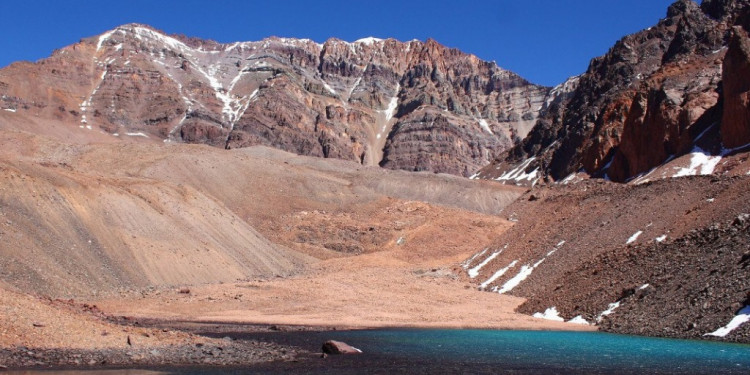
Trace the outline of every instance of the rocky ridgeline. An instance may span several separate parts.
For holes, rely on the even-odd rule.
[[[704,0],[700,6],[691,0],[679,0],[669,7],[666,17],[653,27],[625,37],[616,43],[606,55],[593,59],[585,73],[575,79],[575,87],[552,104],[523,142],[499,156],[493,163],[478,174],[480,178],[497,179],[522,184],[531,184],[541,180],[561,180],[576,172],[583,171],[592,176],[607,177],[615,181],[626,181],[679,156],[698,149],[705,154],[716,155],[750,143],[750,113],[747,102],[748,82],[750,61],[748,31],[750,27],[750,3],[746,0]]]
[[[119,137],[144,137],[233,148],[263,144],[299,154],[343,159],[395,169],[436,171],[468,176],[491,161],[497,153],[518,143],[530,131],[548,99],[549,88],[531,84],[515,74],[457,50],[444,47],[433,40],[404,42],[366,38],[352,43],[331,39],[322,44],[303,39],[270,38],[262,41],[225,44],[178,36],[169,36],[144,25],[128,24],[57,51],[50,57],[35,63],[20,62],[0,70],[0,106],[6,110],[73,123],[85,130],[101,130]]]

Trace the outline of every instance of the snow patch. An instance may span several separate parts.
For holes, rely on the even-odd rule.
[[[559,312],[557,311],[555,306],[546,309],[544,313],[534,313],[532,316],[536,318],[540,318],[550,320],[563,322],[564,320],[559,314]]]
[[[394,116],[396,112],[398,105],[398,96],[396,95],[391,98],[391,99],[387,108],[385,111],[386,117],[386,122],[389,122]],[[396,91],[397,95],[400,90],[400,85],[399,87]]]
[[[626,245],[635,242],[637,239],[643,232],[639,230],[635,233],[626,241]]]
[[[655,241],[660,243],[666,240],[667,236],[666,234],[661,236],[660,236],[656,238],[655,237]]]
[[[722,156],[712,156],[701,149],[696,146],[691,153],[691,157],[690,166],[683,168],[674,168],[678,170],[672,177],[678,177],[700,175],[707,175],[712,174],[715,168],[722,159]]]
[[[350,89],[348,93],[348,98],[351,98],[351,96],[360,83],[362,79],[362,77],[359,77],[354,83]]]
[[[497,279],[505,274],[509,269],[513,267],[517,264],[518,260],[515,260],[512,262],[507,266],[499,270],[488,279],[480,285],[479,289],[483,289],[485,288]]]
[[[550,256],[554,254],[565,242],[564,240],[558,243],[554,248],[547,253],[545,257],[541,259],[532,265],[527,264],[522,267],[518,274],[509,280],[499,289],[498,293],[503,294],[513,289],[517,286],[523,281],[541,264]]]
[[[608,307],[608,308],[601,313],[597,316],[596,321],[598,324],[604,318],[602,317],[612,314],[620,305],[620,301],[616,301],[618,302],[610,303]]]
[[[735,329],[739,327],[743,324],[750,321],[750,305],[740,310],[736,316],[725,326],[720,328],[713,332],[704,334],[704,336],[726,337],[730,333]]]
[[[479,125],[488,133],[490,134],[494,134],[490,128],[488,122],[484,119],[480,119],[479,121]]]
[[[506,282],[500,289],[497,293],[503,294],[509,292],[517,286],[529,276],[538,265],[542,263],[546,259],[542,259],[533,265],[524,265],[521,269],[518,274]]]
[[[16,112],[16,109],[12,108],[5,108],[2,110],[6,111],[11,112]]]
[[[647,283],[645,284],[644,284],[637,289],[639,290],[643,290],[649,287],[651,285]]]
[[[567,321],[567,323],[578,324],[586,325],[590,325],[590,323],[584,318],[580,315],[577,316]]]
[[[128,133],[124,133],[128,136],[133,136],[149,138],[147,134],[140,132],[126,132]]]
[[[483,255],[490,249],[486,248],[481,251],[475,254],[461,265],[465,269],[466,269],[471,265],[473,261],[479,257],[483,256]]]
[[[534,185],[538,176],[539,168],[537,168],[530,172],[525,172],[526,168],[536,159],[536,157],[532,157],[527,159],[515,168],[502,174],[502,175],[494,180],[499,181],[510,181],[512,180],[518,183],[525,180],[531,182],[533,181],[532,185]]]
[[[98,40],[97,47],[97,53],[101,48],[102,46],[104,41],[106,41],[110,36],[116,32],[116,30],[112,30],[110,31],[105,33],[100,36]]]
[[[469,270],[468,269],[468,273],[471,278],[475,278],[479,275],[479,271],[487,264],[490,262],[500,254],[505,249],[501,249],[501,250],[495,252],[488,257],[482,262],[473,268]]]
[[[337,92],[326,82],[322,80],[324,87],[327,91],[333,95],[337,95]]]

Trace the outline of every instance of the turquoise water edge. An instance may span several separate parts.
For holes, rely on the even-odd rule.
[[[311,359],[293,363],[277,363],[241,368],[171,368],[153,369],[162,373],[195,374],[354,373],[358,374],[379,373],[440,373],[588,374],[750,374],[750,345],[691,340],[664,339],[591,332],[467,330],[398,329],[354,331],[298,332],[255,334],[239,333],[233,336],[239,339],[260,339],[298,346],[311,351],[318,351],[322,342],[329,339],[344,341],[364,351],[363,355],[330,357],[324,360]],[[137,369],[107,371],[109,375],[138,374]],[[56,372],[42,371],[23,371],[8,374],[50,374]],[[64,374],[83,374],[102,373],[98,371],[65,371]]]

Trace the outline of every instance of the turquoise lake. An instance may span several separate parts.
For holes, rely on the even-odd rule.
[[[300,362],[280,363],[242,368],[188,368],[158,369],[163,373],[186,374],[271,374],[299,373],[322,374],[330,373],[375,374],[407,373],[412,374],[680,374],[750,374],[750,345],[721,343],[704,341],[650,338],[589,332],[509,331],[483,330],[435,330],[399,329],[392,330],[335,331],[331,332],[279,332],[229,335],[242,339],[260,339],[298,346],[311,351],[319,351],[321,343],[329,339],[344,341],[362,350],[365,354],[348,356],[331,356],[325,359],[314,358]],[[138,374],[136,370],[119,370],[109,374]],[[66,374],[89,374],[93,372],[66,372]]]

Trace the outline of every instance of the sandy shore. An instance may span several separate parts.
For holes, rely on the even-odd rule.
[[[513,312],[525,299],[506,295],[478,291],[460,276],[462,270],[456,265],[451,268],[428,263],[418,267],[410,266],[389,251],[350,258],[333,259],[319,263],[306,273],[291,278],[249,281],[240,283],[212,285],[190,288],[189,293],[181,293],[178,289],[159,291],[123,298],[92,301],[109,315],[203,322],[223,322],[353,328],[412,327],[431,328],[467,328],[553,330],[593,330],[594,327],[539,319]]]

